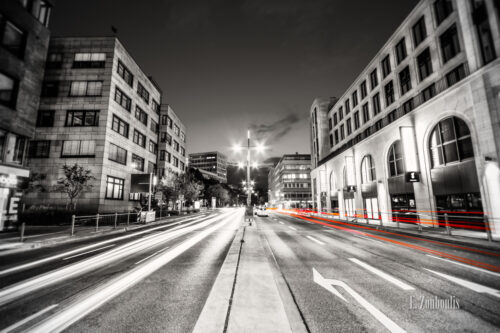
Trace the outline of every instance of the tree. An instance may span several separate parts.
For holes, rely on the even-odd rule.
[[[184,200],[190,203],[197,200],[200,196],[204,188],[204,185],[198,181],[193,173],[188,171],[180,175],[179,175],[171,170],[167,170],[164,177],[160,181],[157,190],[161,191],[165,197],[167,201],[176,200],[180,195],[184,195]]]
[[[66,193],[68,197],[68,202],[65,208],[73,210],[76,209],[76,205],[78,198],[80,194],[91,189],[93,186],[88,183],[96,178],[91,175],[91,170],[85,169],[76,163],[71,166],[66,165],[62,166],[64,177],[59,178],[53,190],[59,192]]]
[[[218,200],[221,205],[225,205],[230,202],[230,197],[227,189],[226,189],[220,184],[216,184],[209,186],[207,190],[207,193],[209,197],[214,197]]]
[[[29,179],[28,179],[26,188],[23,191],[24,194],[33,193],[46,192],[47,190],[43,184],[41,183],[46,179],[46,175],[34,172],[30,172]]]

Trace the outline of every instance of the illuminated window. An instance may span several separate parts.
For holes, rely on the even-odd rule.
[[[433,168],[437,166],[444,165],[454,162],[458,162],[473,157],[474,155],[471,138],[470,130],[464,121],[456,117],[449,117],[441,121],[436,125],[431,133],[429,145],[430,149],[431,163]]]

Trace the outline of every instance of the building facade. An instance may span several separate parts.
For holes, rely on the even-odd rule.
[[[216,151],[212,152],[208,152],[196,153],[189,154],[189,166],[195,168],[199,169],[205,177],[216,179],[222,183],[227,183],[227,159],[226,155]]]
[[[443,220],[443,211],[455,216],[469,216],[462,221],[457,217],[456,225],[469,228],[482,228],[486,220],[494,234],[500,234],[500,171],[498,163],[500,155],[500,102],[498,95],[500,88],[500,39],[499,2],[491,0],[457,1],[445,0],[421,0],[368,65],[328,112],[327,125],[316,125],[316,128],[328,128],[327,132],[316,134],[316,138],[327,135],[330,147],[326,152],[320,155],[318,164],[311,173],[314,204],[319,210],[338,211],[341,217],[359,216],[388,223],[405,219],[402,215],[414,217],[406,220],[434,225]],[[316,101],[311,105],[311,127],[315,126],[314,116],[322,106]]]
[[[0,2],[0,230],[10,227],[17,219],[17,214],[22,203],[22,188],[28,181],[30,174],[27,164],[27,152],[29,139],[33,138],[45,63],[50,35],[48,27],[52,5],[52,1],[40,0],[26,1],[6,0]]]
[[[51,39],[49,48],[38,116],[34,118],[36,122],[35,138],[29,145],[29,167],[45,177],[44,184],[48,187],[53,186],[63,175],[61,166],[78,164],[91,171],[94,177],[92,189],[83,193],[78,200],[79,211],[104,212],[125,211],[136,207],[141,197],[139,193],[130,193],[131,173],[156,173],[161,95],[160,89],[141,69],[116,37],[64,37]],[[50,192],[46,193],[33,193],[28,196],[30,205],[63,205],[68,201],[65,193]]]
[[[161,104],[160,123],[160,134],[159,145],[158,168],[158,175],[161,179],[167,172],[174,172],[178,174],[185,171],[188,163],[186,152],[187,151],[186,134],[186,127],[168,104]]]
[[[308,208],[312,206],[311,187],[311,155],[307,154],[296,154],[284,155],[277,164],[276,166],[270,168],[268,179],[269,188],[268,193],[269,205],[272,207],[289,209],[290,208]]]

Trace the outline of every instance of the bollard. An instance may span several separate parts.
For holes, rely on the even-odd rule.
[[[448,235],[451,235],[451,229],[449,225],[448,213],[445,213],[444,215],[445,221],[446,231]]]
[[[162,208],[160,207],[159,219],[163,218],[162,217]]]
[[[99,213],[97,213],[96,218],[96,227],[95,231],[97,232],[98,231],[99,223]]]
[[[127,228],[126,229],[128,230],[130,219],[130,211],[128,211],[127,218]]]
[[[487,236],[488,241],[491,242],[492,242],[492,236],[490,226],[489,228],[488,217],[486,216],[484,216],[484,220],[485,228]]]
[[[114,229],[118,228],[117,227],[117,212],[115,212],[114,225]]]
[[[21,231],[20,238],[20,242],[23,242],[24,240],[25,227],[25,223],[24,221],[21,225]]]
[[[75,222],[75,215],[72,215],[71,228],[71,236],[75,235],[74,234]]]

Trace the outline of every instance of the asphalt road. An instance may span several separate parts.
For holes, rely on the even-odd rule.
[[[446,332],[450,331],[473,332],[491,332],[500,330],[500,254],[482,250],[398,235],[343,223],[337,223],[313,217],[293,216],[276,212],[267,217],[258,219],[257,224],[263,239],[269,246],[296,302],[305,323],[311,332],[385,332],[389,331],[426,332]],[[315,283],[313,270],[317,271]],[[436,298],[449,301],[436,301]]]
[[[173,223],[106,237],[96,240],[58,246],[47,249],[2,257],[0,271],[2,286],[0,290],[0,328],[9,331],[23,331],[30,330],[42,332],[64,328],[72,332],[125,332],[154,331],[187,332],[192,330],[207,297],[241,221],[242,210],[228,209],[204,216],[182,218]]]

